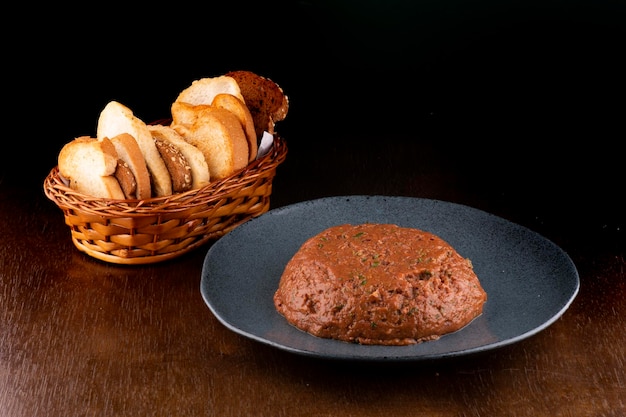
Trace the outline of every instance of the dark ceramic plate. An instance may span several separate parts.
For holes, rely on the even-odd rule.
[[[241,225],[217,241],[209,250],[204,261],[201,280],[201,293],[211,312],[230,330],[262,343],[297,354],[344,360],[419,360],[458,356],[489,350],[511,344],[532,336],[549,326],[567,310],[579,291],[579,277],[575,266],[566,253],[551,241],[524,227],[477,209],[442,201],[403,197],[367,196],[342,196],[308,201],[272,210]],[[391,223],[435,233],[452,245],[463,256],[470,259],[488,297],[482,315],[462,329],[436,340],[409,346],[367,346],[314,337],[290,325],[274,308],[273,300],[284,266],[306,239],[329,227],[344,223],[357,224],[366,222]]]

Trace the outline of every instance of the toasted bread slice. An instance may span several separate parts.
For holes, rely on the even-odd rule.
[[[245,102],[243,95],[241,93],[239,85],[233,78],[221,75],[221,76],[204,78],[193,81],[191,85],[179,93],[175,102],[182,102],[194,105],[210,105],[217,94],[224,93],[231,94]]]
[[[119,159],[125,162],[132,173],[136,184],[134,196],[127,196],[128,198],[147,199],[151,198],[151,192],[150,175],[144,157],[138,144],[134,137],[127,133],[122,133],[110,139],[115,147]]]
[[[64,145],[58,156],[59,173],[68,180],[71,188],[83,194],[100,198],[125,199],[124,193],[117,180],[114,176],[118,163],[118,156],[114,146],[108,138],[100,140],[83,135]]]
[[[183,102],[175,101],[177,102],[172,103],[171,109],[172,121],[171,125],[193,125],[201,112],[204,108],[212,107],[210,104],[200,105],[195,105]]]
[[[118,159],[118,164],[114,176],[117,180],[123,192],[126,199],[136,199],[137,186],[137,182],[133,173],[129,166],[126,162],[121,159]]]
[[[248,143],[241,124],[236,116],[228,110],[210,106],[204,106],[200,108],[193,124],[172,124],[171,126],[190,143],[198,148],[204,155],[208,166],[212,181],[224,178],[245,167],[248,162]]]
[[[180,193],[190,190],[192,185],[192,179],[191,168],[180,150],[174,145],[157,137],[154,140],[158,150],[168,169],[171,179],[173,193]]]
[[[225,74],[225,76],[235,79],[239,87],[245,103],[253,117],[257,138],[261,138],[264,131],[273,134],[275,133],[275,124],[280,121],[284,120],[287,114],[289,106],[288,98],[284,93],[281,87],[273,81],[268,78],[255,74],[253,71],[232,71]]]
[[[147,125],[154,139],[166,141],[177,147],[184,156],[191,169],[192,183],[191,188],[196,189],[207,185],[210,181],[210,172],[204,155],[199,149],[188,142],[175,130],[171,126],[159,125]]]
[[[258,152],[258,141],[254,126],[254,122],[251,114],[245,103],[234,95],[226,93],[220,93],[215,96],[211,104],[212,106],[222,108],[230,111],[237,116],[245,132],[249,147],[249,162],[253,161],[256,157]]]
[[[158,151],[146,124],[142,120],[135,116],[129,108],[119,102],[111,101],[105,107],[102,111],[98,120],[97,129],[97,138],[101,140],[106,137],[111,138],[123,133],[128,133],[135,139],[141,150],[151,177],[152,185],[152,191],[155,196],[166,196],[172,194],[172,188],[170,175],[165,164]]]

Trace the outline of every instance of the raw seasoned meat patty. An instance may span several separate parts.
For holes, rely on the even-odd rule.
[[[292,325],[315,336],[362,344],[407,345],[437,339],[442,335],[455,331],[465,326],[482,313],[487,296],[474,271],[470,260],[463,257],[449,244],[434,234],[416,229],[389,224],[366,223],[357,225],[338,225],[327,229],[306,241],[287,264],[274,297],[275,308]]]

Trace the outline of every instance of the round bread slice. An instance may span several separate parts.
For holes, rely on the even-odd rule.
[[[183,102],[176,101],[172,104],[171,109],[172,121],[172,125],[193,125],[196,121],[196,120],[202,109],[207,108],[212,106],[209,104],[199,105],[195,105]]]
[[[176,102],[184,102],[192,105],[211,104],[216,95],[222,93],[231,94],[246,102],[240,90],[239,84],[231,77],[222,75],[215,77],[208,77],[193,81],[191,85],[179,93]]]
[[[236,116],[231,111],[215,107],[209,106],[200,108],[194,123],[190,125],[182,124],[172,124],[171,126],[190,143],[198,148],[203,154],[208,166],[212,181],[225,178],[248,165],[248,143],[241,124]]]
[[[136,184],[134,196],[130,196],[126,193],[128,198],[147,199],[151,198],[151,190],[150,175],[144,157],[138,144],[134,137],[127,133],[122,133],[110,139],[116,149],[118,156],[128,167],[132,173]]]
[[[249,147],[249,163],[256,159],[258,148],[257,136],[255,131],[254,122],[251,114],[245,103],[234,95],[225,93],[220,93],[215,96],[211,104],[212,106],[222,108],[230,111],[237,116],[241,123],[247,138]]]
[[[110,101],[102,111],[99,117],[97,127],[97,138],[101,139],[105,137],[111,138],[123,133],[128,133],[135,139],[141,150],[151,177],[153,194],[156,196],[166,196],[172,194],[172,188],[170,174],[155,144],[151,134],[146,125],[142,120],[135,116],[129,108],[120,103],[115,101]]]
[[[210,181],[210,172],[204,154],[196,147],[188,142],[175,130],[171,126],[159,125],[147,125],[154,139],[168,142],[177,147],[184,156],[191,170],[191,188],[196,189],[206,186]]]
[[[256,74],[255,72],[241,70],[228,72],[224,75],[234,79],[238,84],[245,103],[253,117],[256,133],[258,138],[262,137],[264,131],[273,134],[275,133],[275,124],[280,121],[284,120],[287,114],[289,106],[288,98],[284,93],[280,86],[270,79]]]
[[[85,136],[81,136],[64,145],[58,156],[58,164],[60,175],[69,180],[69,187],[83,194],[99,198],[126,199],[123,191],[114,175],[118,165],[118,157],[114,146],[108,138],[101,140]]]

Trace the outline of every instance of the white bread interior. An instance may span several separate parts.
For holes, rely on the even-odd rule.
[[[210,180],[210,171],[204,155],[199,149],[188,142],[175,130],[171,126],[157,125],[148,125],[148,128],[154,138],[169,142],[179,149],[186,159],[191,168],[192,176],[192,190],[206,186]]]
[[[180,92],[175,102],[184,102],[192,105],[211,104],[216,95],[222,93],[232,94],[245,102],[239,86],[235,79],[231,77],[222,75],[222,76],[204,78],[193,81],[191,85]]]
[[[64,145],[58,156],[58,165],[60,174],[68,180],[71,188],[83,194],[99,198],[120,199],[125,199],[123,191],[114,175],[118,164],[118,157],[115,147],[109,139],[100,140],[83,135]]]
[[[172,104],[171,109],[172,121],[171,125],[191,125],[195,124],[198,117],[203,109],[211,107],[210,104],[199,105],[195,105],[184,102],[177,101]]]
[[[151,134],[146,125],[142,120],[135,116],[129,108],[120,103],[115,101],[110,101],[102,111],[99,117],[97,127],[97,138],[101,140],[106,137],[111,138],[122,133],[127,133],[134,137],[141,150],[151,177],[153,194],[157,197],[171,195],[172,191],[171,177],[168,170],[157,149]]]

